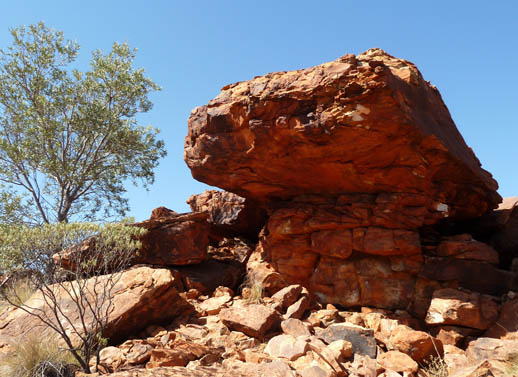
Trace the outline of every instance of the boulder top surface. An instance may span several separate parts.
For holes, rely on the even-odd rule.
[[[430,206],[450,217],[461,218],[475,217],[497,206],[501,199],[497,192],[498,184],[484,169],[457,129],[436,87],[425,81],[415,65],[405,60],[396,58],[380,49],[371,49],[358,55],[347,54],[334,61],[301,70],[271,73],[246,81],[225,86],[219,95],[207,104],[193,110],[189,118],[189,128],[185,143],[184,158],[195,179],[251,199],[262,201],[290,200],[305,195],[336,197],[345,193],[401,193],[429,199]]]

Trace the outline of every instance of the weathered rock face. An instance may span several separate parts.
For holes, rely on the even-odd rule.
[[[453,257],[457,259],[473,260],[498,265],[499,261],[499,256],[497,251],[490,246],[472,239],[471,235],[467,234],[463,234],[454,237],[450,237],[440,244],[437,249],[437,255],[441,257]]]
[[[499,317],[494,324],[485,332],[484,336],[486,337],[515,340],[518,340],[518,299],[514,299],[507,302],[503,304],[500,312]]]
[[[470,292],[466,292],[448,288],[435,291],[426,318],[426,323],[430,325],[454,325],[479,329],[486,329],[495,322],[498,316],[498,306],[490,297]]]
[[[230,237],[239,236],[245,236],[251,239],[256,239],[266,220],[266,213],[264,209],[256,203],[232,193],[226,191],[206,190],[204,193],[190,196],[187,201],[193,212],[206,212],[210,215],[208,221],[213,225],[218,234]]]
[[[430,200],[427,208],[456,218],[477,216],[495,207],[501,199],[496,192],[497,184],[480,164],[457,130],[436,88],[425,82],[417,68],[411,63],[391,56],[379,49],[372,49],[358,56],[346,55],[335,61],[298,71],[274,73],[224,87],[220,95],[206,105],[193,110],[189,119],[189,130],[185,143],[185,159],[195,178],[245,197],[261,200],[289,200],[301,195],[337,196],[344,193],[409,193],[425,195]]]
[[[144,227],[147,231],[141,239],[142,245],[138,255],[135,259],[134,263],[141,263],[170,266],[197,264],[205,260],[209,241],[210,225],[207,221],[208,217],[208,213],[191,213],[179,215],[173,212],[170,216],[159,216],[133,225]]]
[[[482,337],[470,342],[466,350],[466,354],[470,360],[474,361],[491,360],[508,361],[512,355],[515,355],[518,348],[518,340],[507,340],[488,338],[484,338]]]
[[[405,308],[409,305],[422,261],[419,235],[417,229],[422,224],[427,211],[423,208],[406,206],[405,198],[397,195],[343,195],[335,200],[322,200],[316,205],[317,199],[311,197],[313,204],[299,200],[290,202],[272,212],[258,247],[266,261],[288,282],[298,282],[306,286],[324,302],[334,303],[346,306],[372,306],[392,308]]]
[[[106,330],[103,336],[109,338],[111,342],[117,343],[150,324],[172,319],[179,314],[187,313],[192,309],[191,305],[179,296],[179,291],[183,290],[181,279],[172,271],[164,269],[155,269],[147,267],[138,267],[124,272],[113,289],[112,309],[109,314]],[[11,309],[3,313],[0,317],[0,349],[22,338],[26,334],[36,331],[43,331],[45,328],[39,319],[19,309]],[[81,322],[76,305],[71,301],[69,295],[65,293],[64,288],[56,288],[56,294],[59,299],[59,306],[71,323],[63,322],[65,328],[74,343],[78,341],[78,334],[72,330],[72,325],[81,330]],[[87,292],[94,292],[94,284],[98,284],[96,292],[100,291],[107,276],[87,280]],[[44,308],[41,294],[37,293],[25,304],[30,307]],[[86,323],[91,323],[93,312],[86,310],[84,319]],[[94,297],[85,297],[93,303]],[[72,282],[64,285],[69,284],[77,284]],[[46,311],[50,317],[50,312]]]
[[[196,289],[203,294],[210,294],[219,286],[225,286],[233,288],[236,288],[239,283],[244,272],[243,269],[235,264],[226,263],[215,260],[208,260],[200,264],[189,266],[180,266],[175,268],[182,274],[182,279],[186,289]]]
[[[490,271],[492,285],[482,292],[499,295],[515,285],[515,275],[497,269],[498,254],[487,245],[461,236],[434,246],[433,253],[423,257],[420,230],[447,217],[456,221],[476,217],[496,207],[501,199],[496,192],[497,184],[485,170],[459,134],[437,89],[426,82],[413,64],[393,57],[377,48],[356,56],[347,55],[335,61],[299,71],[274,73],[248,81],[226,86],[218,97],[191,113],[184,157],[195,178],[260,203],[268,210],[268,219],[259,238],[259,243],[247,266],[248,271],[272,293],[286,285],[297,283],[306,287],[323,302],[348,306],[370,306],[393,309],[407,309],[424,316],[433,292],[451,282],[472,289],[473,278],[436,277],[442,270],[425,267],[426,262],[468,264]]]
[[[505,264],[512,265],[514,259],[518,258],[518,197],[508,197],[510,198],[505,198],[499,207],[494,213],[493,219],[496,218],[499,229],[490,237],[490,242],[493,247],[499,251]],[[518,266],[517,262],[515,262],[513,269],[518,273]]]

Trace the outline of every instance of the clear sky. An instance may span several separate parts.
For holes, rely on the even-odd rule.
[[[373,47],[379,47],[396,56],[414,62],[429,81],[437,86],[467,144],[472,147],[485,169],[491,172],[500,184],[500,193],[503,197],[518,195],[518,123],[516,113],[518,106],[518,1],[451,1],[348,1],[263,0],[259,1],[127,0],[65,0],[3,1],[0,12],[0,49],[12,44],[8,28],[44,21],[47,26],[64,31],[65,37],[77,41],[82,47],[78,61],[81,66],[88,62],[91,51],[97,49],[108,51],[114,41],[126,42],[139,49],[136,62],[163,90],[153,95],[154,109],[139,117],[140,121],[160,128],[168,153],[156,171],[156,183],[148,190],[129,187],[130,215],[139,220],[147,218],[153,208],[163,205],[179,212],[189,211],[185,201],[190,194],[201,192],[208,187],[195,181],[183,161],[183,144],[187,129],[187,118],[192,108],[204,104],[217,95],[224,85],[274,71],[300,69],[335,59],[347,53],[359,53]]]

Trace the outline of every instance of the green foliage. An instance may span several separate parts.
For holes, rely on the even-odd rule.
[[[98,50],[93,53],[88,72],[68,68],[78,55],[79,47],[77,43],[65,40],[62,32],[50,29],[41,23],[12,29],[13,44],[5,50],[0,50],[0,180],[9,194],[0,197],[0,209],[4,206],[26,223],[43,223],[67,221],[72,219],[91,220],[113,216],[123,216],[127,208],[127,200],[123,196],[126,190],[122,183],[127,180],[146,186],[154,181],[154,169],[165,152],[163,142],[157,139],[158,130],[151,127],[138,125],[135,116],[152,108],[148,94],[160,89],[152,80],[144,76],[144,70],[132,68],[136,51],[125,44],[114,43],[110,52],[105,54]]]
[[[66,377],[71,377],[74,375],[73,370],[73,365],[75,361],[71,354],[67,351],[60,349],[57,338],[53,337],[43,339],[40,337],[32,336],[18,343],[2,358],[0,370],[1,375],[5,377],[39,377],[43,376]]]
[[[77,265],[75,273],[80,277],[96,271],[101,272],[104,265],[108,271],[110,265],[122,258],[125,262],[140,246],[138,239],[145,230],[141,228],[129,226],[123,223],[118,224],[108,223],[101,225],[94,223],[55,223],[32,227],[25,225],[0,226],[0,271],[7,275],[13,275],[30,271],[44,273],[40,276],[50,282],[54,279],[60,280],[59,276],[55,275],[58,271],[59,265],[53,258],[55,254],[95,237],[95,249],[93,253],[87,256],[79,253],[69,256]],[[98,257],[102,254],[102,262]]]
[[[123,223],[117,224],[71,223],[55,223],[32,227],[24,225],[0,226],[0,270],[7,278],[4,283],[19,276],[26,276],[36,291],[36,298],[26,301],[16,290],[0,288],[0,294],[5,301],[30,315],[35,317],[59,336],[85,373],[90,373],[89,361],[93,357],[99,362],[99,350],[107,344],[107,339],[103,338],[103,332],[108,323],[109,314],[113,309],[113,300],[115,289],[123,271],[129,266],[133,257],[141,246],[139,240],[146,230]]]

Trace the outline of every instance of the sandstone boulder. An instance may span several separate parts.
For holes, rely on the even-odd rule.
[[[471,292],[466,292],[449,288],[439,290],[435,291],[426,318],[426,323],[430,325],[455,325],[480,329],[487,329],[497,319],[498,313],[498,304],[490,297]]]
[[[518,290],[518,274],[512,271],[500,269],[490,264],[479,261],[451,258],[427,257],[419,276],[433,281],[444,282],[457,282],[459,286],[469,290],[495,296],[501,295],[510,291]]]
[[[437,255],[441,257],[449,256],[460,259],[475,260],[498,265],[499,261],[499,256],[497,251],[490,246],[472,239],[471,235],[466,234],[451,237],[440,243],[437,249]]]
[[[317,334],[319,338],[323,339],[326,343],[330,344],[335,341],[340,340],[345,340],[352,344],[352,352],[355,353],[368,356],[372,358],[376,358],[376,342],[372,330],[343,323],[338,324],[333,324],[329,326],[324,330]]]
[[[290,306],[297,301],[302,291],[303,286],[297,285],[291,285],[280,290],[273,295],[272,294],[272,299],[278,301],[282,309],[286,309]]]
[[[416,331],[404,325],[399,325],[393,329],[387,343],[385,344],[389,350],[396,350],[404,353],[410,356],[414,360],[419,363],[426,361],[433,357],[442,357],[444,352],[442,343],[441,341],[422,331]]]
[[[154,220],[165,219],[178,216],[179,214],[176,212],[172,210],[162,206],[154,209],[153,209],[149,220],[153,221]]]
[[[285,320],[281,322],[281,328],[284,333],[295,337],[304,336],[310,336],[311,334],[308,326],[298,319],[292,318]]]
[[[210,353],[211,349],[208,347],[184,340],[179,339],[174,341],[170,348],[165,349],[156,348],[151,351],[150,359],[146,366],[148,369],[167,366],[186,366],[191,361],[201,358],[201,357]]]
[[[168,266],[173,266],[195,264],[203,262],[207,255],[207,249],[209,242],[210,225],[207,221],[208,215],[205,213],[190,213],[179,215],[173,215],[165,217],[152,218],[134,225],[147,229],[147,231],[141,240],[142,246],[134,263],[141,263]]]
[[[220,296],[214,297],[208,299],[204,301],[200,304],[200,309],[205,312],[209,315],[213,315],[218,314],[225,305],[226,304],[232,300],[230,299],[232,299],[230,295],[224,295]]]
[[[265,285],[280,285],[292,282],[302,283],[324,303],[332,303],[344,306],[367,306],[404,309],[409,305],[412,299],[417,273],[421,270],[422,262],[419,235],[417,229],[423,222],[422,214],[400,212],[405,201],[395,195],[344,195],[335,200],[323,199],[318,203],[299,200],[285,204],[271,213],[255,254],[260,255],[264,263],[257,263],[253,255],[248,267],[255,275],[264,277]],[[401,201],[401,206],[392,201]]]
[[[472,362],[469,366],[456,369],[458,368],[453,368],[452,372],[448,375],[451,377],[496,377],[512,377],[516,376],[518,372],[515,368],[511,368],[507,363],[497,361],[489,360],[485,360],[481,362],[474,365]]]
[[[501,198],[496,192],[497,184],[480,164],[457,130],[437,89],[426,82],[413,63],[393,57],[379,49],[371,49],[357,56],[346,55],[334,61],[299,71],[272,73],[255,79],[226,86],[215,99],[191,112],[184,157],[195,179],[219,187],[247,198],[262,200],[291,199],[300,195],[312,194],[334,196],[346,192],[396,192],[425,193],[431,200],[427,207],[440,214],[447,213],[452,217],[474,217],[496,207]]]
[[[287,319],[291,318],[295,318],[298,319],[302,318],[304,314],[308,308],[310,303],[310,301],[307,296],[302,296],[301,298],[291,305],[288,308],[284,317]]]
[[[111,347],[106,347],[101,350],[99,356],[99,364],[100,368],[110,372],[116,371],[120,367],[126,363],[126,358],[122,350],[116,347],[110,346]]]
[[[208,221],[215,227],[216,236],[225,236],[229,237],[244,236],[250,239],[256,239],[266,220],[266,211],[256,202],[246,199],[227,191],[207,190],[204,193],[190,196],[187,201],[193,212],[208,212],[209,216]]]
[[[451,326],[447,325],[445,326],[439,326],[432,328],[430,332],[433,336],[441,341],[445,346],[447,345],[464,348],[465,346],[465,340],[479,336],[482,331],[472,328],[457,326]]]
[[[302,377],[332,377],[333,373],[319,366],[315,365],[299,370],[298,369],[298,374]]]
[[[180,266],[200,263],[206,259],[211,229],[210,225],[207,221],[208,213],[195,213],[179,214],[164,207],[158,207],[153,210],[150,219],[132,225],[148,230],[140,239],[142,246],[135,254],[131,261],[131,265],[148,264],[166,266]],[[78,263],[81,263],[83,255],[88,255],[95,246],[95,236],[53,255],[54,262],[64,269],[75,270]]]
[[[297,338],[291,335],[283,334],[274,337],[270,339],[264,351],[266,353],[271,356],[275,358],[279,357],[288,359],[289,360],[294,360],[303,355],[309,350],[309,346],[305,339],[301,338]]]
[[[251,305],[235,306],[220,310],[219,317],[224,324],[233,330],[240,331],[247,335],[257,338],[262,339],[268,330],[279,324],[280,319],[278,313],[273,309],[263,305],[257,304],[249,304]]]
[[[330,355],[339,362],[342,362],[351,357],[353,354],[352,344],[345,340],[337,340],[330,343],[327,347]]]
[[[476,362],[487,360],[507,361],[516,356],[518,348],[518,340],[495,339],[491,338],[485,338],[481,337],[469,343],[469,344],[466,350],[466,355],[471,361]]]
[[[326,309],[322,309],[314,311],[310,314],[306,320],[312,327],[327,327],[331,324],[344,321],[341,318],[337,309],[336,308]]]
[[[151,352],[153,348],[150,344],[147,344],[143,342],[133,341],[129,340],[130,344],[126,351],[125,357],[128,364],[131,365],[138,365],[145,364],[149,360],[151,356]]]
[[[389,351],[378,355],[376,360],[381,369],[386,370],[398,372],[411,374],[417,372],[418,368],[418,364],[411,357],[404,353],[397,351]]]
[[[518,340],[518,298],[509,301],[503,304],[498,318],[494,324],[485,332],[484,336],[490,338],[511,339]]]
[[[103,335],[115,344],[124,340],[130,335],[142,330],[148,325],[173,319],[176,315],[188,313],[194,308],[180,297],[178,292],[184,289],[179,274],[166,269],[155,269],[148,267],[137,267],[122,273],[120,279],[114,287],[112,293],[112,308],[109,312],[107,325]],[[8,346],[30,332],[36,332],[44,334],[47,330],[40,320],[20,309],[16,309],[3,312],[0,316],[0,348]],[[77,306],[71,301],[70,297],[65,291],[69,285],[77,283],[71,282],[56,288],[55,293],[58,298],[58,305],[69,321],[62,321],[64,327],[74,344],[78,344],[82,328]],[[100,292],[108,276],[102,276],[95,279],[90,279],[86,282],[87,292],[92,292],[84,297],[94,303],[93,293],[95,284],[96,292]],[[48,307],[44,305],[41,295],[37,292],[26,303],[27,307],[40,308],[51,317]],[[84,318],[86,323],[92,323],[93,312],[86,310]],[[80,332],[73,331],[74,327]]]

